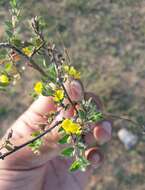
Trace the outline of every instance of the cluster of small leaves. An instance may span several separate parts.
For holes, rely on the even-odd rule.
[[[102,121],[104,118],[103,114],[102,112],[98,110],[97,112],[97,108],[96,105],[92,100],[92,98],[90,98],[90,99],[86,101],[87,100],[83,100],[81,104],[81,108],[78,110],[79,116],[79,117],[84,123],[88,122],[86,123],[94,123]]]
[[[39,151],[42,144],[43,144],[43,140],[40,138],[38,139],[32,143],[31,143],[28,145],[34,153],[39,154]],[[37,132],[33,132],[31,135],[32,137],[36,137],[41,134],[41,131],[35,131]]]
[[[6,28],[6,33],[8,37],[9,40],[13,43],[17,45],[18,44],[20,40],[17,38],[17,34],[18,32],[17,28],[20,18],[20,8],[19,10],[20,5],[20,1],[16,0],[10,0],[11,10],[10,8],[11,20],[5,22]]]
[[[5,86],[6,87],[9,86],[12,81],[14,85],[18,79],[19,80],[21,78],[21,74],[25,69],[25,67],[20,64],[19,64],[21,60],[20,57],[15,51],[11,50],[2,49],[1,51],[0,49],[0,89],[2,90],[6,90]],[[9,43],[18,47],[20,47],[21,43],[21,41],[18,36],[20,15],[20,11],[19,7],[20,5],[20,1],[16,0],[10,0],[11,10],[10,8],[11,19],[5,22],[6,29],[5,31],[7,35],[6,38]]]
[[[84,157],[84,152],[86,148],[85,144],[82,141],[82,137],[80,136],[72,135],[74,136],[66,134],[64,130],[64,135],[59,141],[60,144],[69,144],[69,147],[66,148],[62,150],[61,155],[65,157],[72,158],[73,158],[74,161],[72,163],[69,169],[69,171],[73,172],[77,170],[85,171],[86,169],[90,164],[88,160]],[[71,146],[72,145],[74,146]]]
[[[73,172],[77,170],[86,171],[86,167],[90,165],[89,161],[83,157],[78,158],[80,159],[75,160],[72,164],[69,169],[69,171]]]

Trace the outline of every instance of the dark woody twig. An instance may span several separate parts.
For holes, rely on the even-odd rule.
[[[57,122],[54,126],[53,126],[49,128],[42,133],[36,137],[30,140],[25,143],[24,143],[19,146],[14,146],[14,149],[8,152],[7,152],[0,156],[0,159],[3,159],[9,155],[10,155],[15,152],[19,150],[32,143],[46,135],[46,134],[50,132],[59,125],[62,121]]]
[[[2,48],[11,49],[15,51],[16,52],[30,63],[30,64],[28,65],[32,67],[44,76],[48,76],[47,75],[43,70],[43,69],[40,68],[35,62],[32,58],[33,57],[29,57],[19,49],[13,45],[8,43],[0,43],[0,50]]]
[[[72,101],[63,83],[61,82],[60,83],[60,84],[62,87],[70,103],[74,108],[76,112],[77,114],[78,112],[78,110],[77,110],[75,105]],[[59,72],[59,64],[56,59],[55,56],[54,52],[53,51],[52,49],[52,54],[53,60],[55,63],[57,69],[58,77],[58,78],[60,82],[61,80]]]

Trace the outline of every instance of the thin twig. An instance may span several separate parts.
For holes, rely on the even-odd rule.
[[[77,113],[78,113],[78,109],[77,111],[76,107],[72,101],[63,83],[61,81],[60,84],[62,87],[69,101],[74,108],[76,112]],[[57,70],[58,74],[58,78],[60,82],[61,80],[59,72],[59,67],[58,69],[59,66],[54,54],[54,52],[52,52],[53,60],[55,63]]]
[[[145,131],[145,127],[143,125],[139,125],[139,123],[138,123],[133,120],[132,119],[121,116],[112,114],[110,113],[105,113],[104,111],[103,115],[108,116],[112,118],[116,118],[117,119],[126,121],[131,123],[136,126],[140,126],[142,129],[144,133]]]
[[[37,48],[35,48],[31,56],[31,59],[45,44],[45,42],[44,42]]]
[[[0,159],[3,159],[9,155],[10,155],[15,152],[19,150],[32,143],[41,138],[45,135],[50,132],[62,122],[63,121],[60,121],[58,122],[53,126],[49,128],[42,133],[36,137],[30,140],[25,143],[22,144],[18,146],[15,146],[14,149],[8,152],[3,154],[3,155],[0,156]]]
[[[47,75],[43,70],[42,68],[38,66],[32,58],[33,57],[29,57],[24,53],[16,47],[14,45],[7,43],[0,43],[0,50],[2,48],[13,49],[15,51],[25,59],[29,62],[32,63],[28,65],[32,67],[44,76],[48,76]]]
[[[72,64],[71,63],[71,60],[67,49],[64,44],[61,34],[57,31],[57,33],[59,40],[60,41],[62,46],[63,46],[64,51],[67,57],[69,62],[68,65]]]
[[[61,85],[63,89],[66,94],[69,101],[74,108],[76,112],[77,113],[78,113],[78,109],[77,111],[76,107],[72,101],[69,95],[68,94],[68,93],[63,83]]]

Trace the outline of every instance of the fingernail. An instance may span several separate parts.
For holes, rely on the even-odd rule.
[[[111,133],[109,132],[105,129],[104,128],[103,126],[98,126],[94,128],[93,132],[94,136],[99,144],[101,145],[107,142],[111,139]]]
[[[97,167],[101,164],[103,160],[103,156],[99,149],[100,148],[94,148],[96,147],[92,148],[87,151],[86,152],[86,158],[90,161],[92,166],[95,167]]]
[[[81,101],[83,99],[84,95],[84,91],[83,86],[80,81],[76,80],[68,80],[65,84],[66,89],[68,94],[72,101],[76,101],[74,102]]]

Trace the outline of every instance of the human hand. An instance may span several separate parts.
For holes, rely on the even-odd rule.
[[[40,155],[35,155],[28,146],[5,158],[5,160],[0,162],[0,186],[2,190],[14,189],[25,190],[33,189],[42,190],[52,190],[61,189],[65,190],[80,189],[84,189],[85,185],[86,185],[90,170],[84,173],[78,172],[74,174],[70,174],[67,169],[68,169],[68,161],[64,159],[58,157],[60,151],[62,147],[57,143],[60,136],[58,132],[58,128],[56,128],[52,131],[43,138],[44,143],[40,150]],[[45,119],[44,114],[48,113],[57,109],[55,103],[51,97],[46,97],[40,96],[20,118],[13,124],[9,130],[12,129],[13,131],[13,136],[11,140],[14,145],[19,145],[25,142],[30,139],[31,134],[39,129],[38,123],[45,122],[46,118]],[[103,156],[100,151],[100,148],[96,147],[95,143],[103,144],[110,140],[111,136],[111,123],[108,121],[103,121],[102,123],[91,125],[92,131],[84,137],[86,143],[89,148],[85,152],[86,157],[91,163],[93,167],[98,167],[103,160]],[[72,99],[75,99],[81,97],[81,86],[73,84],[67,88],[70,95]],[[87,98],[91,96],[98,106],[100,105],[98,98],[91,93],[85,93],[85,97]],[[67,113],[61,112],[59,116],[55,119],[54,123],[59,120],[65,115],[70,116],[72,111],[70,109]],[[1,151],[5,151],[4,149]]]

